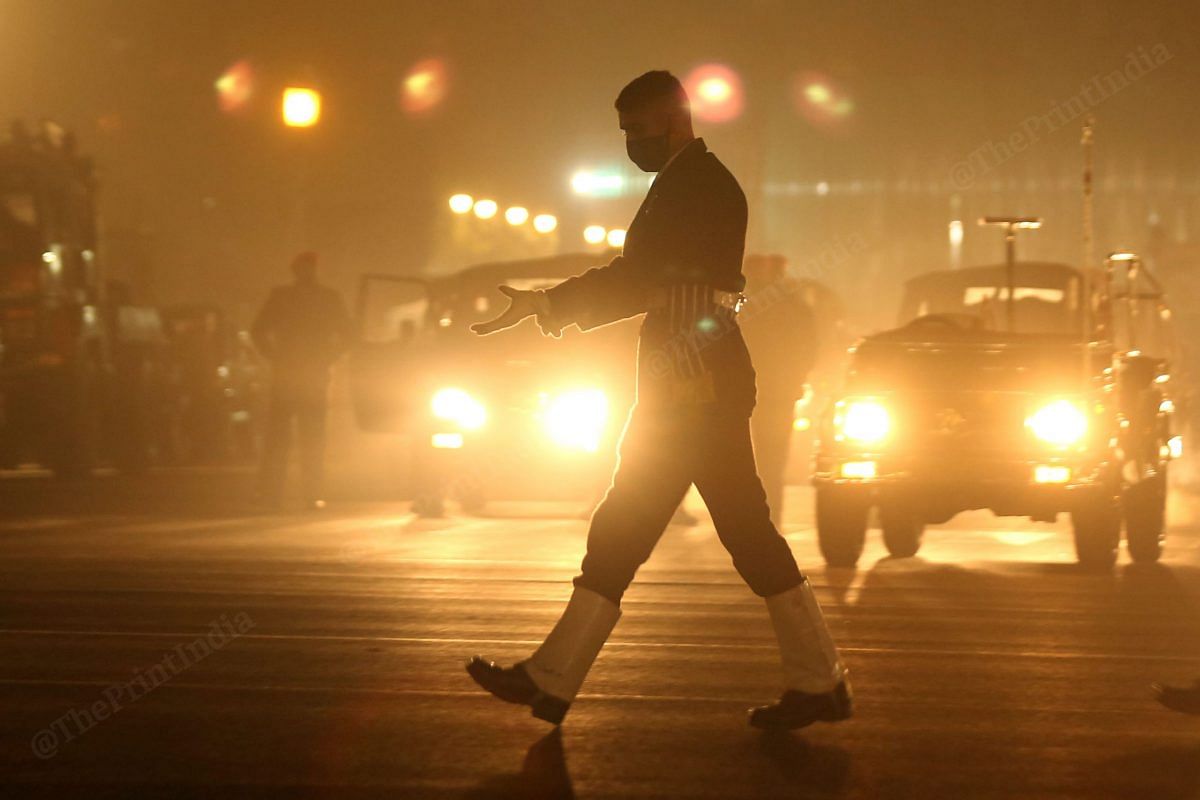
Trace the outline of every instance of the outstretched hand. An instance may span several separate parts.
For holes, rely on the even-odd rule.
[[[491,320],[471,325],[471,330],[478,335],[488,335],[514,326],[526,318],[536,314],[538,309],[535,299],[536,292],[531,290],[520,290],[507,285],[500,285],[498,290],[509,298],[509,304],[506,310]]]

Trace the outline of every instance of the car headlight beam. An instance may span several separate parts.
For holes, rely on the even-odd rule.
[[[839,402],[835,414],[835,425],[842,437],[857,443],[872,444],[881,442],[887,438],[891,430],[891,416],[883,404],[874,400],[848,400]]]
[[[1058,447],[1067,447],[1080,443],[1087,433],[1088,421],[1086,414],[1077,404],[1065,399],[1059,399],[1042,406],[1026,418],[1025,424],[1035,437],[1048,444]]]
[[[608,419],[608,399],[604,392],[598,389],[580,389],[564,392],[550,399],[543,413],[543,422],[547,434],[554,442],[566,448],[594,452],[598,450]]]
[[[431,402],[432,413],[437,419],[454,423],[466,430],[475,430],[481,428],[486,422],[487,412],[485,407],[464,390],[452,387],[439,389],[433,396]]]

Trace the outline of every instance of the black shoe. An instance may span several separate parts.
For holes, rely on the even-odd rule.
[[[1171,687],[1155,684],[1153,690],[1159,702],[1167,708],[1184,713],[1195,715],[1200,715],[1200,681],[1198,681],[1190,688]]]
[[[843,681],[831,692],[819,694],[811,694],[793,690],[787,690],[776,704],[749,709],[749,722],[752,727],[768,730],[791,730],[805,727],[815,722],[835,722],[845,720],[852,716],[852,696],[847,683]]]
[[[561,724],[571,703],[542,692],[520,663],[510,668],[504,668],[479,656],[474,656],[466,666],[467,672],[480,686],[496,697],[506,702],[531,706],[533,716],[556,725]]]

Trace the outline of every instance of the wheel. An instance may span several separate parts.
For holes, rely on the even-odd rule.
[[[412,509],[419,517],[426,518],[435,518],[444,516],[444,501],[442,497],[431,494],[422,494],[413,499]]]
[[[865,492],[842,486],[819,487],[816,494],[816,521],[819,547],[827,563],[836,567],[852,567],[856,565],[864,547],[870,501]]]
[[[1077,557],[1080,564],[1091,567],[1110,567],[1115,563],[1120,542],[1121,518],[1121,508],[1119,502],[1106,490],[1098,490],[1080,498],[1071,515]]]
[[[1164,539],[1167,486],[1165,473],[1160,473],[1153,478],[1148,479],[1127,488],[1123,496],[1123,510],[1127,545],[1131,558],[1136,562],[1153,563],[1160,558]]]
[[[468,477],[459,481],[455,487],[455,494],[463,511],[475,515],[479,514],[486,508],[487,496],[482,481],[474,477]]]
[[[899,558],[907,558],[916,555],[921,546],[924,524],[914,512],[909,502],[903,497],[885,497],[880,501],[879,512],[884,543],[890,555]]]

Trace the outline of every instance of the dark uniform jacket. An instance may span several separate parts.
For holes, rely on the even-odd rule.
[[[739,293],[746,283],[741,271],[747,221],[747,202],[735,178],[707,148],[701,138],[691,141],[658,176],[629,227],[622,254],[607,265],[593,268],[546,291],[554,324],[575,324],[583,331],[643,313],[638,362],[638,407],[665,410],[682,406],[699,406],[749,416],[754,406],[754,373],[746,346],[732,312],[712,305],[707,299],[709,290]]]
[[[251,333],[254,344],[270,361],[277,377],[283,374],[319,382],[328,379],[330,366],[352,343],[353,327],[341,295],[335,290],[317,285],[290,285],[275,288],[252,324]]]

